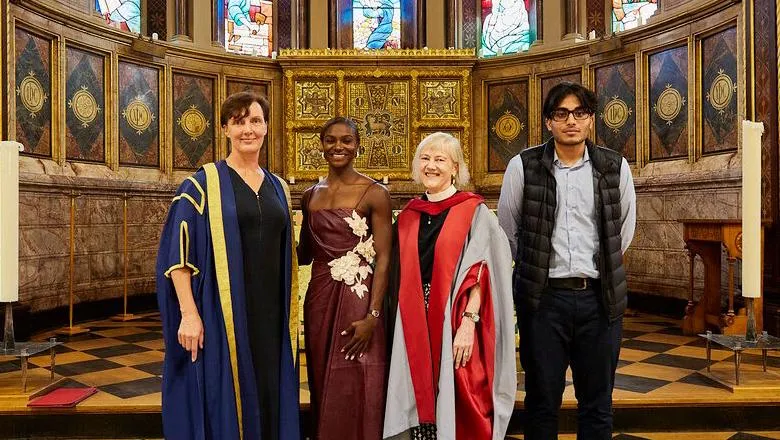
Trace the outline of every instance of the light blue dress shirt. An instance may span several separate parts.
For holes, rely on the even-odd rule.
[[[598,266],[595,260],[599,245],[598,225],[596,223],[592,165],[586,148],[583,158],[570,166],[566,166],[560,161],[556,152],[554,156],[553,168],[556,181],[557,201],[548,278],[580,277],[585,278],[599,278]],[[521,156],[517,154],[510,162],[504,175],[498,206],[498,217],[499,223],[509,239],[513,257],[516,256],[518,227],[521,221],[524,189],[524,170]],[[631,172],[628,164],[624,157],[621,165],[619,185],[622,223],[621,234],[621,247],[624,254],[633,239],[636,221],[636,196]]]

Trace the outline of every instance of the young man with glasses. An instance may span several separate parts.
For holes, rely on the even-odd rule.
[[[622,333],[622,317],[628,300],[623,255],[633,237],[635,226],[635,194],[631,172],[626,160],[617,152],[596,145],[587,138],[592,132],[597,102],[595,94],[579,84],[564,82],[550,89],[543,106],[545,123],[552,136],[545,144],[525,150],[511,160],[505,173],[498,205],[499,223],[508,236],[515,262],[513,287],[520,331],[520,359],[525,375],[525,439],[557,439],[559,410],[565,385],[566,368],[571,366],[578,407],[578,439],[610,439],[612,430],[612,392]]]

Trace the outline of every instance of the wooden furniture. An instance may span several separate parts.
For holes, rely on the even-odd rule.
[[[720,220],[716,219],[685,219],[680,221],[683,225],[683,236],[689,256],[689,299],[683,322],[683,334],[690,335],[704,333],[708,328],[717,328],[722,334],[745,335],[747,318],[744,309],[734,312],[734,268],[736,260],[742,258],[741,219]],[[728,272],[728,310],[724,313],[721,308],[721,245],[727,249]],[[698,303],[694,301],[694,263],[696,255],[701,256],[704,266],[704,293]],[[763,331],[763,298],[756,298],[754,302],[756,325],[757,332]]]

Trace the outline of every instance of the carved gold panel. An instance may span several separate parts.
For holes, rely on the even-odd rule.
[[[347,113],[358,125],[361,141],[360,155],[355,164],[358,168],[369,171],[387,171],[394,170],[402,172],[410,167],[411,155],[409,149],[410,136],[409,111],[409,80],[369,81],[356,80],[347,82]]]
[[[469,109],[465,104],[469,102],[470,70],[432,68],[418,69],[345,68],[314,70],[308,68],[293,68],[285,71],[286,119],[287,132],[285,150],[287,161],[285,176],[303,180],[312,180],[328,172],[320,152],[319,131],[326,120],[334,116],[348,116],[357,123],[361,141],[360,155],[355,159],[355,168],[375,178],[386,177],[397,180],[411,179],[411,162],[417,144],[425,135],[438,131],[450,132],[461,140],[467,163],[471,156]]]
[[[298,170],[313,171],[322,171],[327,172],[327,165],[320,150],[319,131],[300,131],[295,133],[295,144],[297,147],[297,160],[296,167]]]
[[[421,119],[426,120],[435,120],[460,119],[460,111],[461,93],[459,80],[420,80],[421,112]]]
[[[322,121],[326,121],[335,116],[335,94],[336,84],[332,81],[323,81],[304,80],[295,82],[295,115],[296,119]]]

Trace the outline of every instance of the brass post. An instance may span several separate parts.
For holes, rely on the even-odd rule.
[[[139,318],[128,312],[128,263],[129,259],[128,252],[128,201],[129,197],[127,193],[123,193],[123,198],[123,313],[117,315],[112,318],[115,321],[127,321],[135,319]]]
[[[75,251],[75,223],[76,199],[78,196],[74,190],[70,191],[70,230],[69,237],[70,241],[69,264],[69,325],[56,331],[57,334],[72,335],[82,334],[90,331],[88,328],[77,327],[73,325],[74,294]]]

